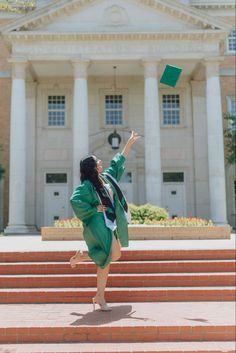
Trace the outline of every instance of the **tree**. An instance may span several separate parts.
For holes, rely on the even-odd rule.
[[[225,118],[228,122],[228,128],[224,129],[225,145],[226,155],[226,159],[229,164],[231,164],[231,165],[236,163],[236,116],[232,115],[229,113],[225,113],[224,116],[224,120]]]
[[[32,0],[8,0],[2,1],[0,0],[0,11],[10,12],[23,13],[27,12],[36,8],[35,0],[31,1]]]

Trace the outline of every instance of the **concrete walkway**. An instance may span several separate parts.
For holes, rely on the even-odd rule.
[[[0,236],[0,252],[19,252],[42,251],[72,251],[78,249],[86,250],[86,245],[84,241],[42,241],[41,235],[32,235],[28,236],[14,235],[9,235],[7,236]],[[236,249],[236,238],[235,233],[232,233],[230,239],[202,240],[136,240],[130,241],[128,249],[133,250],[156,250],[193,249],[201,250],[202,249]]]

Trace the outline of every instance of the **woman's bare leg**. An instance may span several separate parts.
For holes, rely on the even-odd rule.
[[[97,267],[97,289],[96,298],[99,297],[99,302],[105,302],[104,295],[105,290],[107,282],[108,274],[109,274],[110,264],[103,269],[99,267]]]
[[[96,298],[100,297],[99,298],[99,302],[100,300],[103,304],[105,301],[104,295],[107,282],[107,279],[109,274],[110,264],[108,266],[103,269],[102,269],[99,267],[97,267],[97,291]],[[119,259],[121,255],[120,245],[114,235],[113,236],[112,242],[111,257],[112,261],[115,261]]]

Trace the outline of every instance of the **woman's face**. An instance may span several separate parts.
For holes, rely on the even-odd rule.
[[[96,169],[98,173],[101,173],[103,170],[102,162],[99,158],[95,157],[96,161]]]

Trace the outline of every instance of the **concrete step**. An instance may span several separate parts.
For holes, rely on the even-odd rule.
[[[110,274],[108,278],[107,287],[161,287],[165,286],[168,287],[199,287],[203,286],[207,287],[216,286],[236,286],[236,280],[235,273],[230,272],[228,273],[213,273],[201,274],[197,273],[177,274],[176,273],[170,274],[155,274],[151,273],[145,274]],[[97,282],[97,278],[96,274],[78,274],[74,275],[8,275],[0,276],[0,288],[65,288],[70,287],[75,288],[92,287],[96,287]]]
[[[236,264],[235,260],[186,260],[158,261],[152,260],[154,261],[120,261],[112,263],[110,267],[110,273],[190,273],[197,272],[201,273],[208,272],[232,272],[236,271]],[[0,263],[0,275],[27,274],[73,274],[78,273],[83,274],[96,273],[96,267],[94,263],[90,262],[86,262],[80,263],[76,269],[72,269],[68,261],[66,262],[6,262]]]
[[[122,254],[121,261],[142,261],[179,260],[234,260],[236,257],[236,251],[233,249],[210,249],[208,250],[204,249],[194,250],[190,249],[180,250],[126,250],[122,249]],[[76,253],[73,251],[31,251],[29,252],[0,252],[0,262],[59,262],[65,261],[68,262],[70,257]]]
[[[235,301],[235,287],[229,287],[146,287],[142,288],[138,287],[111,287],[106,289],[106,299],[110,302],[115,302],[119,301],[124,302],[132,302],[136,301],[143,302],[169,302],[180,301],[191,302],[200,301]],[[89,288],[27,288],[5,289],[0,289],[0,303],[87,303],[91,302],[91,298],[95,295],[96,289],[88,287]]]
[[[146,342],[124,343],[120,342],[102,343],[57,343],[55,344],[51,343],[47,344],[43,343],[39,344],[32,343],[28,344],[5,344],[1,345],[2,351],[8,353],[56,353],[54,352],[61,353],[235,353],[235,342],[199,342],[193,341],[195,342]]]
[[[1,344],[26,343],[63,343],[128,342],[203,342],[235,341],[234,302],[224,303],[220,302],[178,303],[119,303],[111,304],[112,312],[91,311],[93,306],[85,304],[74,305],[70,304],[22,305],[1,305],[0,340]]]

